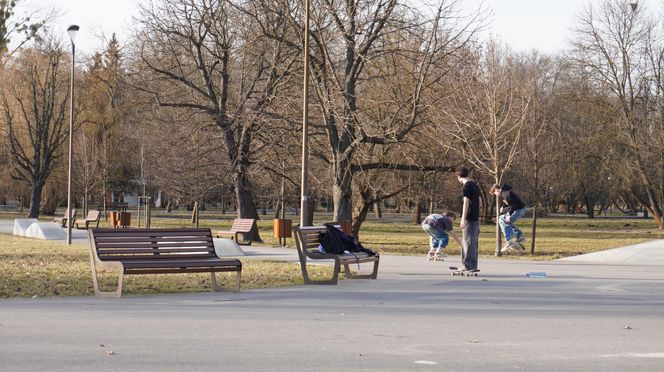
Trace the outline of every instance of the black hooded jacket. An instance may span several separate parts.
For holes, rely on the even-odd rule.
[[[507,211],[504,213],[511,213],[515,211],[520,209],[525,208],[525,205],[518,195],[513,191],[510,185],[506,184],[501,186],[501,191],[500,195],[503,200],[507,203]]]

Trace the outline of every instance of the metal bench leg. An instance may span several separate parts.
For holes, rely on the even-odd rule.
[[[371,274],[362,274],[354,275],[350,270],[349,265],[351,264],[345,264],[345,272],[346,278],[351,279],[376,279],[377,277],[378,268],[379,264],[379,257],[376,257],[376,260],[374,261],[373,270]]]
[[[301,261],[301,264],[304,282],[305,285],[336,285],[338,281],[338,278],[340,270],[340,261],[335,259],[332,278],[328,280],[312,280],[309,276],[306,266],[306,258],[305,261]]]
[[[372,279],[377,279],[378,268],[379,266],[379,262],[380,256],[376,257],[376,262],[375,260],[374,264],[373,272],[370,277]]]
[[[353,275],[350,269],[349,264],[345,263],[347,264],[344,264],[344,269],[345,277],[348,279],[352,279],[356,277],[356,276]]]
[[[97,262],[95,258],[93,242],[91,239],[90,246],[90,260],[94,291],[96,296],[101,297],[108,297],[121,298],[123,286],[124,268],[121,262],[117,262],[107,263],[103,266],[119,270],[118,285],[116,291],[101,291],[99,287],[97,272]]]
[[[237,293],[241,292],[240,291],[241,277],[241,271],[237,271],[236,278],[235,288],[234,292]]]
[[[212,291],[219,292],[231,292],[238,293],[240,292],[241,276],[241,271],[237,271],[237,273],[235,279],[235,284],[233,288],[231,288],[231,289],[219,286],[217,281],[216,278],[216,272],[212,271],[214,272],[209,273],[211,274],[211,281]]]
[[[221,286],[220,288],[217,282],[215,273],[213,270],[211,273],[210,271],[211,279],[211,283],[212,291],[218,292],[222,291],[222,290]]]
[[[123,286],[124,272],[122,265],[119,265],[118,270],[119,268],[119,274],[117,288],[115,291],[101,291],[99,287],[96,268],[93,263],[92,270],[93,284],[96,297],[104,297],[121,298]]]
[[[247,233],[241,232],[236,232],[235,235],[235,240],[238,245],[251,245],[253,241],[252,239],[245,240],[245,234]],[[240,234],[242,235],[242,239],[240,239]]]

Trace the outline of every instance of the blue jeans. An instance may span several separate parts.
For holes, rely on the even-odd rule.
[[[448,245],[449,239],[448,234],[444,231],[435,227],[431,227],[430,225],[426,224],[422,224],[422,228],[429,234],[430,238],[430,246],[431,250],[437,249],[441,250]]]
[[[478,266],[478,246],[480,229],[479,225],[479,221],[468,221],[462,231],[462,243],[461,255],[463,268],[470,270],[475,270]]]
[[[513,212],[509,214],[509,218],[510,222],[507,222],[506,219],[507,214],[500,215],[499,220],[499,224],[505,238],[507,242],[511,241],[511,240],[515,234],[517,239],[521,238],[523,235],[522,231],[513,224],[519,219],[525,217],[525,208],[522,208]]]

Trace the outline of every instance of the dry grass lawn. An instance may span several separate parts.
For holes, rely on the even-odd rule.
[[[78,245],[67,246],[64,242],[29,239],[0,234],[0,297],[65,296],[93,295],[87,246]],[[538,219],[535,255],[507,255],[504,259],[533,259],[546,260],[592,252],[657,239],[664,239],[664,232],[657,229],[653,221],[640,219],[558,217]],[[428,238],[418,225],[410,221],[411,217],[402,215],[369,220],[362,227],[360,239],[366,247],[376,250],[383,254],[424,255],[428,248]],[[125,293],[129,295],[201,291],[210,291],[209,274],[168,274],[162,275],[131,275],[125,277]],[[299,264],[250,260],[243,260],[242,289],[273,287],[303,284]],[[166,213],[162,211],[154,214],[152,227],[192,227],[190,216],[185,212]],[[214,230],[230,228],[234,215],[207,212],[202,215],[200,225]],[[495,225],[482,225],[480,240],[480,254],[486,257],[494,256],[495,244]],[[277,245],[277,239],[272,237],[272,216],[265,216],[259,222],[259,228],[265,245]],[[531,232],[531,221],[523,219],[517,223],[529,239],[526,244],[530,250]],[[114,287],[117,276],[107,272],[102,279],[102,285],[109,290]],[[330,267],[313,267],[316,277],[329,276],[331,271]],[[451,239],[445,253],[458,254],[459,246]],[[233,274],[220,273],[216,276],[228,287]],[[330,215],[318,214],[315,223],[320,224],[329,220]],[[297,216],[287,216],[294,219],[297,224]],[[289,239],[288,243],[293,246],[293,240]]]
[[[14,297],[53,296],[82,296],[94,294],[87,245],[67,245],[62,241],[47,241],[0,234],[0,298]],[[210,291],[210,274],[187,274],[131,275],[125,276],[124,295],[185,292]],[[248,260],[242,260],[243,266],[241,289],[274,287],[303,284],[299,264],[279,262]],[[112,291],[117,282],[117,273],[103,273],[100,281],[103,289]],[[317,277],[331,276],[331,267],[316,266],[311,268],[311,273]],[[218,273],[217,278],[221,285],[230,286],[236,273]]]

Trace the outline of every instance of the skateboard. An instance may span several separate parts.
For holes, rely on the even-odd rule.
[[[469,277],[472,276],[478,277],[480,270],[477,269],[473,270],[461,270],[457,267],[453,266],[448,267],[452,271],[451,275],[453,276],[457,276],[457,275]]]

